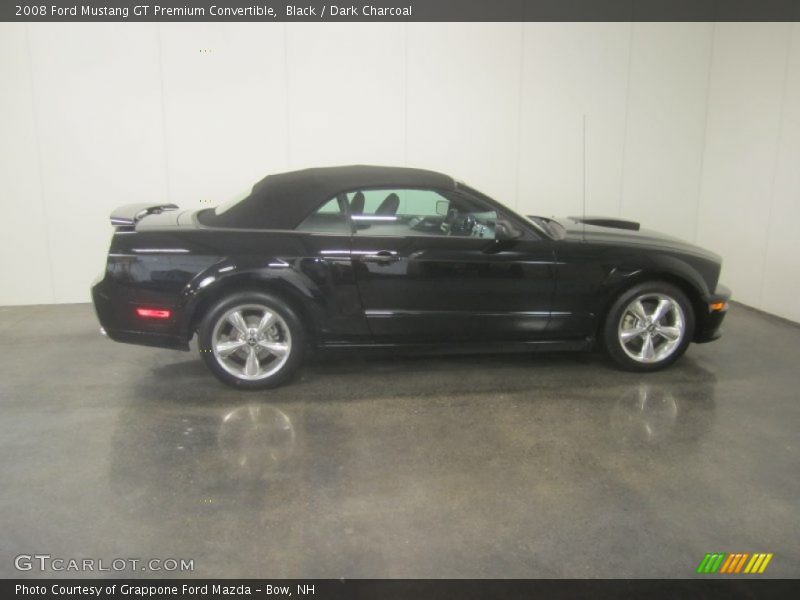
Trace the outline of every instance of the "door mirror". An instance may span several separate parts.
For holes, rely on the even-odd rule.
[[[514,240],[522,236],[523,232],[509,221],[502,219],[497,219],[495,226],[495,239],[499,241]]]
[[[444,216],[448,215],[449,205],[449,201],[445,200],[440,200],[436,202],[435,209],[437,215]]]

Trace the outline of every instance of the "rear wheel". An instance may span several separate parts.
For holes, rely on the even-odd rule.
[[[242,389],[263,389],[276,386],[287,380],[300,364],[305,340],[302,326],[295,312],[283,301],[269,294],[257,292],[241,292],[225,298],[212,307],[205,316],[199,328],[198,335],[201,356],[208,367],[223,382]]]
[[[665,367],[677,360],[686,350],[692,338],[694,330],[694,314],[691,304],[685,294],[676,286],[663,282],[648,282],[637,285],[623,293],[614,303],[606,316],[603,331],[603,344],[608,355],[621,367],[635,371],[654,371]]]

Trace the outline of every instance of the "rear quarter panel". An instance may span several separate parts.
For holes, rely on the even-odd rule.
[[[225,294],[244,289],[271,291],[281,296],[305,317],[312,334],[334,337],[364,333],[366,329],[349,258],[337,258],[324,252],[332,246],[347,246],[350,237],[306,234],[281,231],[257,231],[210,229],[132,231],[114,234],[108,258],[104,288],[112,297],[114,328],[170,333],[184,340],[191,338],[204,310]],[[169,307],[175,315],[167,322],[143,321],[135,315],[135,306]]]

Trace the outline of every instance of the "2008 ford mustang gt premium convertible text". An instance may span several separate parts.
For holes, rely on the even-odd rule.
[[[426,350],[493,352],[502,350],[602,348],[622,368],[648,372],[667,366],[682,355],[690,343],[715,340],[726,310],[730,292],[718,283],[721,257],[695,246],[639,228],[637,223],[612,218],[574,217],[562,220],[520,215],[466,185],[436,172],[404,168],[352,166],[306,170],[265,177],[245,198],[211,209],[179,211],[173,204],[124,205],[112,213],[113,234],[105,272],[91,290],[101,326],[112,340],[187,350],[196,332],[202,359],[220,380],[245,389],[267,388],[287,380],[309,347],[405,347]]]

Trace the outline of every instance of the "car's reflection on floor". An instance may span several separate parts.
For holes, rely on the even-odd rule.
[[[670,386],[642,382],[622,392],[619,398],[610,410],[611,431],[620,442],[632,445],[642,445],[655,446],[668,443],[676,437],[684,437],[688,435],[698,436],[707,423],[710,413],[701,409],[711,406],[713,386],[693,400]]]
[[[621,520],[649,520],[648,498],[667,481],[700,479],[696,456],[714,420],[715,376],[688,359],[665,374],[641,375],[616,371],[588,356],[544,356],[320,360],[312,363],[292,385],[266,392],[244,393],[216,384],[194,360],[156,367],[151,376],[140,378],[120,413],[112,438],[109,480],[117,514],[128,514],[140,547],[157,546],[201,558],[204,574],[255,574],[268,556],[271,573],[332,577],[387,573],[396,576],[433,576],[481,569],[481,557],[555,531],[566,538],[588,534],[604,540],[603,522],[613,513]],[[520,575],[532,572],[529,563],[511,569],[503,560],[486,573]],[[534,571],[559,577],[560,569],[543,560]],[[452,543],[472,545],[469,553],[448,558]],[[585,518],[600,519],[587,529]]]
[[[216,443],[223,468],[232,471],[232,476],[237,479],[257,480],[267,476],[275,470],[293,454],[295,441],[295,432],[290,417],[282,410],[267,404],[248,404],[231,410],[222,416],[216,439]]]
[[[607,381],[587,387],[577,372],[562,383],[529,368],[520,382],[504,371],[497,375],[505,384],[482,385],[482,377],[472,378],[475,364],[494,369],[496,357],[435,359],[433,366],[426,361],[411,361],[398,368],[394,361],[368,361],[351,365],[352,379],[327,377],[327,362],[296,384],[267,393],[240,393],[206,381],[192,382],[194,389],[173,394],[162,379],[159,394],[145,382],[120,417],[113,444],[111,478],[121,495],[134,498],[150,487],[147,496],[192,497],[190,504],[215,504],[232,500],[257,504],[272,492],[273,484],[325,485],[331,476],[360,477],[356,469],[365,465],[364,448],[376,449],[367,462],[367,471],[391,473],[393,464],[413,461],[421,450],[433,461],[419,466],[424,469],[464,468],[461,464],[447,465],[454,453],[476,454],[475,435],[492,439],[491,456],[547,464],[561,445],[570,444],[572,453],[605,454],[640,448],[668,448],[672,461],[677,453],[691,452],[712,423],[716,378],[688,361],[671,376],[622,374],[591,364],[589,370]],[[157,369],[179,389],[183,379],[189,381],[200,368],[193,361]],[[421,370],[438,381],[428,396],[420,386]],[[570,357],[550,359],[558,371],[587,368],[569,364]],[[518,357],[510,359],[512,371],[531,366]],[[476,472],[464,471],[479,483],[481,455],[476,457]],[[367,387],[377,395],[373,402],[357,391]]]

